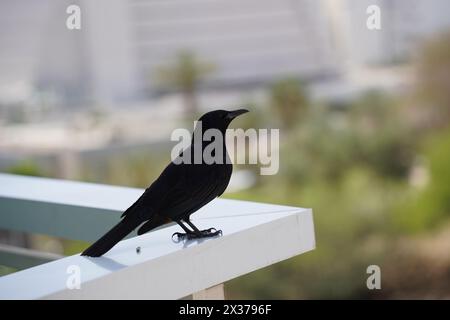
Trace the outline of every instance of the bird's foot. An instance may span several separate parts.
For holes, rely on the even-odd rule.
[[[188,233],[184,233],[176,232],[172,234],[172,241],[177,242],[179,242],[187,238]]]
[[[223,236],[222,235],[222,230],[217,230],[214,228],[208,228],[210,229],[201,230],[200,234],[200,238],[207,237]]]
[[[198,239],[212,237],[219,236],[223,235],[221,230],[217,230],[214,228],[208,228],[210,229],[201,230],[200,232],[196,233],[195,232],[183,233],[177,232],[172,235],[172,240],[176,235],[177,242],[187,239],[186,240]]]

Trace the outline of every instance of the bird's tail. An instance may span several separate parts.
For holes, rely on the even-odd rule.
[[[139,222],[134,219],[130,219],[126,217],[122,220],[102,237],[80,254],[83,256],[97,257],[101,256],[112,248],[116,244],[126,236],[138,226]]]

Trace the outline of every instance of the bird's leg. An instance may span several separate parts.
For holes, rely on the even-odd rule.
[[[178,240],[182,240],[185,238],[186,238],[190,239],[190,235],[191,236],[195,235],[194,231],[189,230],[181,221],[182,220],[176,220],[175,222],[182,227],[182,228],[185,232],[186,233],[175,232],[172,236],[172,238],[176,235],[178,239]]]
[[[212,237],[219,235],[222,235],[222,231],[220,230],[216,230],[215,228],[211,228],[203,230],[199,230],[188,218],[183,220],[192,228],[194,232],[195,238]]]

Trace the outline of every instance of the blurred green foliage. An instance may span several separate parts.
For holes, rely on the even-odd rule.
[[[429,177],[424,178],[430,181],[424,188],[414,189],[406,196],[404,201],[400,202],[397,214],[393,217],[395,222],[403,231],[414,232],[426,230],[430,228],[438,226],[443,219],[450,217],[450,131],[448,130],[434,136],[430,137],[423,148],[423,156],[429,168]]]
[[[269,90],[269,99],[270,106],[275,114],[278,116],[281,121],[281,125],[287,130],[297,125],[306,111],[308,104],[308,100],[305,91],[301,85],[299,80],[292,78],[285,78],[287,79],[282,79],[274,83]]]
[[[0,277],[17,271],[16,269],[6,266],[0,265]]]
[[[450,64],[450,37],[445,36],[427,45],[421,52],[417,70],[421,74],[411,97],[406,94],[387,95],[380,92],[368,92],[356,100],[342,104],[339,109],[328,105],[315,105],[297,97],[302,91],[294,87],[302,85],[289,79],[274,85],[276,99],[272,100],[272,111],[283,119],[292,118],[296,121],[280,121],[282,131],[280,173],[276,176],[260,177],[260,182],[253,189],[229,195],[233,198],[308,207],[313,207],[317,247],[314,251],[236,279],[227,284],[228,296],[232,298],[357,298],[438,296],[444,290],[437,284],[450,282],[449,272],[435,271],[450,268],[448,255],[442,255],[444,243],[434,241],[433,250],[415,247],[421,242],[416,232],[426,233],[431,237],[449,226],[450,206],[450,132],[447,128],[450,121],[446,110],[450,110],[449,86]],[[377,292],[366,289],[366,267],[372,264],[380,265],[387,273],[389,290]],[[428,281],[405,281],[405,267],[409,275],[426,277]],[[422,274],[417,275],[412,271],[414,265],[420,266]],[[403,243],[411,243],[409,248]]]
[[[450,35],[450,31],[432,39],[425,45],[422,51],[418,56],[417,63],[417,77],[416,96],[419,100],[422,107],[427,109],[428,117],[428,121],[427,126],[437,127],[450,125]]]
[[[368,294],[365,285],[365,268],[374,262],[382,263],[383,245],[389,238],[389,216],[400,195],[404,192],[408,168],[412,164],[415,144],[411,142],[405,129],[400,125],[401,119],[396,116],[396,103],[390,103],[388,108],[384,103],[390,99],[379,94],[369,93],[340,112],[325,106],[315,106],[306,114],[303,123],[285,134],[281,142],[280,171],[278,175],[261,178],[260,184],[253,189],[230,195],[234,198],[314,208],[317,247],[315,251],[251,274],[233,281],[228,286],[229,294],[234,297],[251,298],[335,298],[358,297]]]
[[[38,166],[37,164],[30,160],[26,160],[18,163],[8,168],[7,172],[13,174],[31,176],[42,176],[43,174],[41,170]]]

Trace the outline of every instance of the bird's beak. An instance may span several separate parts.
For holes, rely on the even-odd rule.
[[[249,112],[247,109],[237,109],[239,110],[231,111],[229,112],[227,116],[227,118],[231,120],[242,114]]]

